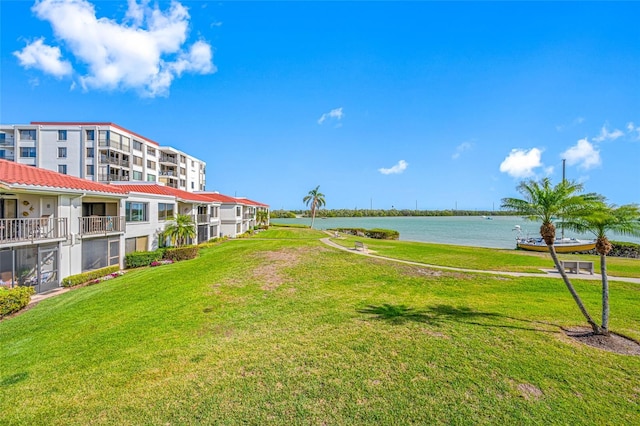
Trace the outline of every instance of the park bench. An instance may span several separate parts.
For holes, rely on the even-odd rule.
[[[584,270],[588,272],[592,275],[594,274],[594,267],[593,262],[589,261],[563,260],[565,261],[560,261],[561,266],[565,271],[569,271],[570,273],[579,274],[580,270]]]
[[[355,250],[366,252],[367,249],[365,244],[364,243],[360,241],[356,241],[355,244]]]

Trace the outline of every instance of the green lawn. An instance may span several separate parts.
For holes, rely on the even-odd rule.
[[[334,242],[352,249],[356,240],[365,242],[369,250],[379,255],[392,258],[408,260],[434,265],[482,270],[486,270],[540,273],[542,269],[554,269],[553,261],[548,253],[529,252],[522,250],[495,249],[428,243],[369,239],[350,237],[331,238]],[[609,275],[624,277],[640,277],[640,260],[611,257],[607,257],[607,268]],[[596,272],[600,272],[600,256],[581,254],[559,254],[559,259],[576,259],[593,261]]]
[[[640,424],[640,357],[622,356],[574,343],[564,336],[559,327],[584,325],[583,319],[560,280],[545,278],[510,278],[437,271],[359,256],[322,246],[314,230],[312,238],[300,233],[279,238],[266,233],[204,249],[198,259],[130,272],[122,277],[48,299],[17,317],[0,322],[0,424],[408,424],[568,424]],[[612,283],[612,330],[640,339],[640,285]],[[588,308],[597,315],[599,307],[599,282],[574,281]]]

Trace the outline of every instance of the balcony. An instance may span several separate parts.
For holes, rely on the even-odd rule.
[[[11,147],[15,146],[15,139],[12,137],[6,137],[4,138],[0,138],[0,147]]]
[[[163,155],[161,155],[159,159],[160,163],[166,163],[173,164],[177,165],[178,163],[177,159],[174,157]]]
[[[160,176],[177,177],[177,173],[175,171],[167,170],[162,170],[159,172]]]
[[[129,160],[115,158],[102,155],[100,157],[100,163],[105,164],[116,165],[114,166],[124,167],[128,168],[130,164]]]
[[[88,217],[79,217],[80,227],[80,235],[86,236],[87,235],[103,235],[115,233],[123,233],[126,229],[125,216],[88,216]]]
[[[122,181],[129,181],[131,177],[127,176],[110,175],[104,174],[100,174],[97,179],[101,182]]]
[[[0,219],[0,246],[7,244],[12,244],[24,242],[31,242],[61,239],[66,239],[68,236],[67,218],[63,218],[44,217],[42,218],[27,218],[19,219],[15,218],[7,219]]]
[[[196,217],[197,223],[200,224],[205,224],[215,220],[214,219],[213,215],[207,214],[198,214]]]

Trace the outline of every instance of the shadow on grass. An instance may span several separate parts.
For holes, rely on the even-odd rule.
[[[495,313],[477,311],[467,307],[455,307],[448,305],[436,305],[428,307],[424,309],[417,309],[401,305],[382,304],[377,306],[373,305],[357,310],[357,312],[370,315],[376,320],[386,321],[397,325],[409,322],[417,322],[435,326],[440,325],[446,322],[457,322],[486,327],[507,328],[534,331],[551,332],[556,332],[535,327],[525,327],[492,322],[479,322],[483,319],[498,319],[518,321],[530,324],[538,324],[549,326],[558,327],[557,325],[535,321],[515,318]]]
[[[24,372],[20,372],[22,373],[17,373],[6,377],[1,380],[0,381],[0,386],[2,387],[12,385],[22,381],[28,378],[28,373]]]

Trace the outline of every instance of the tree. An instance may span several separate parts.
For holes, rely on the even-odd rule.
[[[313,227],[316,211],[323,206],[326,205],[325,195],[319,192],[319,185],[314,189],[309,191],[308,195],[303,198],[303,202],[308,206],[310,206],[311,213],[312,217],[311,228]]]
[[[583,189],[582,185],[569,181],[563,181],[553,187],[548,177],[539,182],[531,180],[521,182],[517,188],[518,192],[523,195],[524,199],[502,198],[502,207],[522,215],[527,219],[543,221],[539,232],[547,246],[554,263],[571,295],[589,324],[596,334],[602,334],[602,331],[589,314],[561,265],[556,254],[554,244],[556,236],[556,228],[552,221],[554,217],[571,217],[574,213],[587,211],[590,204],[600,201],[601,197],[595,194],[589,194],[583,195],[579,194]]]
[[[604,200],[588,208],[576,213],[562,222],[566,228],[583,233],[593,233],[596,238],[596,250],[600,256],[600,260],[602,283],[602,332],[607,335],[609,331],[609,290],[606,263],[606,257],[613,247],[606,236],[607,232],[615,232],[625,235],[640,236],[640,206],[632,204],[617,207],[613,205],[607,205]]]
[[[192,218],[188,215],[178,214],[172,221],[165,226],[164,235],[170,239],[172,245],[179,247],[185,244],[189,238],[194,238],[196,235],[196,230]]]
[[[256,221],[258,225],[267,225],[269,222],[269,215],[267,211],[262,209],[261,209],[256,212]]]

